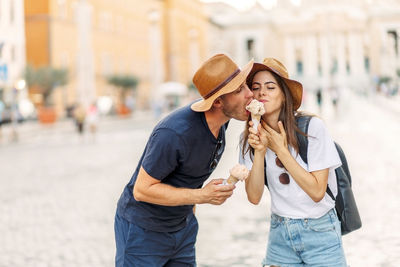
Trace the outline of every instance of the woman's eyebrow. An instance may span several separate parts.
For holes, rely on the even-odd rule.
[[[272,81],[268,81],[263,84],[268,84],[273,83],[271,84],[276,84],[276,83]],[[253,84],[256,84],[261,85],[261,83],[259,82],[253,82]]]

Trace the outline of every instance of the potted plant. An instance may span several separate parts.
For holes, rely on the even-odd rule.
[[[53,91],[56,87],[65,85],[68,81],[68,73],[66,69],[60,68],[56,68],[49,66],[45,66],[37,68],[36,69],[30,66],[26,67],[24,76],[27,84],[29,88],[31,88],[42,95],[42,101],[41,105],[38,110],[38,116],[39,120],[43,123],[53,123],[56,119],[56,114],[54,109],[51,104],[50,97]]]
[[[117,106],[117,110],[118,114],[122,115],[126,115],[131,113],[132,111],[126,104],[126,99],[127,93],[131,90],[135,90],[139,81],[137,77],[132,75],[112,75],[107,78],[108,83],[120,89],[119,94],[119,102],[120,102]]]

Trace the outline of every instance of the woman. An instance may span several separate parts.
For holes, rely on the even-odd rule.
[[[337,192],[336,179],[334,169],[342,164],[333,142],[322,121],[316,117],[312,117],[308,129],[308,164],[304,163],[298,152],[296,117],[305,115],[297,111],[301,103],[303,89],[301,83],[288,79],[287,69],[278,60],[271,58],[266,58],[262,64],[255,64],[247,79],[247,83],[253,92],[254,98],[263,103],[266,112],[262,117],[262,122],[257,131],[251,128],[253,122],[249,121],[250,128],[246,129],[242,136],[240,162],[252,170],[246,182],[246,190],[249,201],[254,204],[259,203],[263,193],[266,174],[269,189],[271,197],[271,224],[267,252],[263,264],[275,266],[347,266],[342,245],[340,224],[334,208],[335,203],[326,193],[327,183],[335,196]]]

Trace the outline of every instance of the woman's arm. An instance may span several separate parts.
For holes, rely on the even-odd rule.
[[[245,181],[245,187],[248,199],[251,203],[256,205],[260,202],[264,189],[264,179],[265,173],[264,164],[264,160],[267,149],[268,142],[266,137],[265,130],[259,124],[257,133],[252,127],[252,123],[250,120],[249,125],[250,125],[249,130],[250,133],[248,138],[248,142],[251,147],[254,148],[254,159],[251,171],[249,177]]]
[[[329,169],[325,169],[311,172],[306,171],[293,157],[290,153],[288,149],[278,150],[276,153],[278,157],[287,170],[296,182],[310,197],[314,202],[319,202],[324,198],[327,187],[328,176],[329,174]]]
[[[280,134],[274,130],[265,123],[261,123],[266,130],[266,134],[268,141],[268,146],[271,150],[275,152],[277,156],[285,167],[286,169],[299,186],[308,194],[313,201],[317,202],[321,201],[324,197],[326,191],[329,171],[329,169],[324,169],[316,171],[311,172],[311,173],[302,168],[298,162],[294,159],[289,150],[287,144],[286,134],[282,124],[279,120],[278,125],[280,130]]]

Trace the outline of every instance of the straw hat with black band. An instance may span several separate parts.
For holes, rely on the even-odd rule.
[[[219,96],[230,93],[238,89],[245,80],[253,66],[253,59],[241,69],[227,56],[223,54],[217,54],[205,62],[194,75],[193,80],[193,84],[195,85],[203,99],[192,104],[191,109],[198,112],[203,112],[209,110],[214,102]]]
[[[283,64],[276,59],[272,58],[265,58],[262,63],[254,63],[251,71],[247,78],[247,83],[251,89],[251,83],[253,79],[255,74],[260,71],[266,70],[274,73],[281,77],[288,87],[291,93],[293,100],[294,111],[300,107],[302,99],[303,88],[301,83],[297,81],[289,79],[288,71]]]

